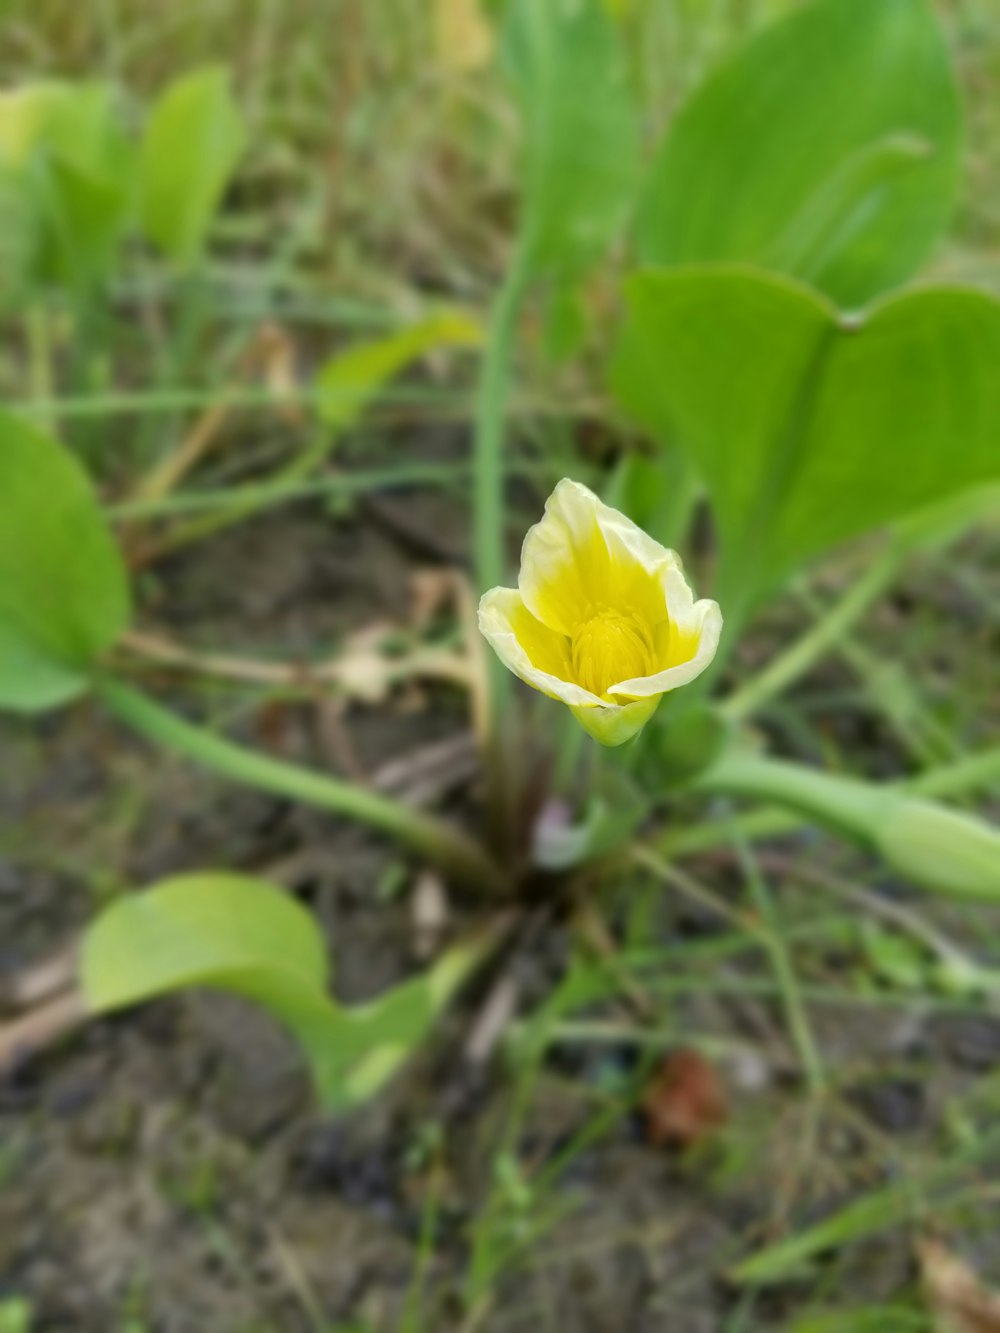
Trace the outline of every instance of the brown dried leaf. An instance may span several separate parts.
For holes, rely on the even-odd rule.
[[[708,1137],[726,1122],[728,1111],[724,1088],[713,1066],[694,1049],[681,1049],[667,1056],[648,1086],[643,1102],[648,1138],[654,1146],[690,1147]]]
[[[417,643],[411,644],[395,655],[388,655],[383,651],[387,642],[398,636],[398,630],[386,621],[370,625],[348,637],[339,656],[327,665],[323,672],[323,679],[336,682],[348,697],[367,704],[381,703],[398,684],[417,678],[445,681],[464,686],[469,682],[469,667],[464,658],[449,650]]]
[[[965,1262],[937,1241],[925,1240],[917,1246],[927,1303],[935,1321],[935,1333],[1000,1333],[1000,1294],[988,1290]]]

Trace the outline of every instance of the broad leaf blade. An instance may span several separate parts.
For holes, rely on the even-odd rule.
[[[95,1013],[111,1012],[187,986],[212,986],[244,992],[258,974],[275,978],[285,974],[302,986],[324,989],[328,975],[324,945],[313,918],[294,898],[258,880],[232,874],[192,874],[167,880],[149,890],[120,898],[103,913],[87,932],[81,964],[82,981],[89,1009]]]
[[[311,915],[288,895],[263,882],[231,874],[213,873],[178,877],[113,903],[86,932],[81,961],[81,978],[87,1006],[93,1014],[107,1013],[183,989],[201,987],[226,991],[254,1001],[280,1021],[299,1044],[309,1064],[318,1095],[327,1110],[347,1109],[372,1097],[420,1045],[443,1010],[490,943],[489,937],[453,947],[426,973],[404,983],[367,1004],[344,1010],[327,994],[328,970],[323,939]]]
[[[917,271],[950,220],[959,181],[961,118],[947,47],[925,0],[818,0],[762,32],[704,83],[677,116],[656,159],[640,213],[636,243],[644,262],[663,264],[734,260],[755,262],[809,280],[842,305],[854,308]]]
[[[242,117],[230,94],[228,71],[224,67],[212,66],[187,74],[172,84],[153,107],[142,144],[140,164],[140,217],[145,232],[160,249],[177,262],[190,263],[199,255],[221,199],[244,149],[245,137]]]
[[[177,877],[113,903],[87,930],[81,960],[81,981],[88,1009],[95,1014],[107,1013],[184,989],[200,987],[225,991],[254,1001],[280,1021],[301,1048],[318,1089],[324,1097],[330,1062],[340,1047],[344,1019],[340,1009],[327,993],[327,964],[322,936],[310,914],[295,899],[264,882],[224,872]]]
[[[629,283],[629,319],[617,350],[613,379],[620,401],[655,437],[679,443],[706,481],[720,524],[730,584],[749,582],[758,595],[798,566],[843,540],[1000,476],[1000,302],[966,290],[916,290],[884,302],[863,321],[843,321],[813,293],[785,279],[749,270],[720,266],[640,274]]]
[[[86,689],[89,675],[128,623],[129,611],[128,581],[122,560],[100,512],[85,473],[69,453],[38,430],[14,416],[0,412],[0,706],[27,711],[40,710],[62,702]]]
[[[524,228],[532,269],[549,274],[571,274],[588,268],[610,244],[630,209],[639,166],[638,124],[620,36],[599,0],[510,0],[505,31],[504,60],[522,112],[524,140]]]

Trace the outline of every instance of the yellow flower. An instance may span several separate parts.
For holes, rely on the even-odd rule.
[[[633,737],[651,717],[663,695],[699,676],[714,659],[723,621],[715,601],[695,601],[676,554],[658,544],[625,516],[601,502],[586,486],[563,478],[547,502],[543,519],[529,530],[524,541],[517,589],[495,588],[483,595],[479,610],[479,628],[506,666],[532,687],[567,704],[585,729],[602,744],[616,746]]]

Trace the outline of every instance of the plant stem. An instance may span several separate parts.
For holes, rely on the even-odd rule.
[[[967,757],[891,785],[894,789],[928,797],[956,797],[1000,783],[1000,746]],[[734,817],[732,823],[746,839],[759,840],[795,834],[809,823],[809,818],[786,810],[769,807]],[[726,825],[713,821],[669,832],[658,844],[663,855],[676,858],[709,852],[729,841]]]
[[[749,845],[738,834],[734,839],[738,857],[747,880],[755,907],[764,926],[763,939],[782,1000],[790,1033],[811,1093],[817,1097],[826,1091],[827,1079],[820,1053],[813,1034],[808,1014],[772,895]]]
[[[338,474],[291,483],[276,480],[185,492],[154,501],[128,500],[106,506],[105,513],[114,523],[140,519],[237,512],[261,508],[302,499],[352,497],[365,492],[419,486],[451,485],[467,479],[467,467],[458,463],[419,463]]]
[[[694,787],[772,801],[789,807],[877,852],[889,867],[913,883],[949,897],[977,899],[994,902],[1000,898],[1000,832],[987,823],[917,796],[904,788],[829,774],[804,766],[733,749],[697,778]]]
[[[477,397],[474,442],[473,512],[473,545],[476,591],[479,595],[502,582],[504,574],[504,438],[506,405],[511,379],[511,367],[519,310],[529,276],[529,245],[519,242],[493,308]],[[501,849],[508,841],[512,815],[504,746],[498,725],[506,710],[511,691],[511,678],[501,663],[491,654],[488,672],[488,701],[485,759],[494,845]]]
[[[504,501],[504,431],[506,402],[510,386],[512,357],[520,305],[526,288],[528,273],[525,247],[518,246],[494,305],[477,397],[474,448],[474,556],[478,591],[483,592],[501,582],[505,563],[503,537]]]
[[[740,690],[721,705],[728,717],[739,720],[758,711],[760,707],[808,672],[815,663],[844,636],[847,631],[888,588],[895,579],[906,554],[906,546],[895,541],[834,606],[800,639],[794,643],[765,670],[756,675]]]
[[[51,434],[55,432],[54,418],[47,409],[54,397],[54,384],[52,334],[49,313],[40,297],[27,311],[26,324],[29,376],[33,400],[32,406],[40,418],[39,424],[44,431]]]
[[[995,747],[969,756],[926,772],[901,784],[906,790],[926,796],[943,797],[963,795],[971,791],[992,787],[1000,781],[1000,747]]]
[[[329,810],[382,830],[426,856],[467,885],[484,892],[503,893],[505,885],[499,870],[477,843],[444,822],[360,787],[245,748],[178,716],[140,692],[116,679],[105,677],[97,681],[97,693],[110,712],[149,741],[172,750],[233,781]]]

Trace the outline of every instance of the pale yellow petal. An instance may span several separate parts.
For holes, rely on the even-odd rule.
[[[494,588],[482,596],[479,608],[479,628],[504,664],[529,685],[551,697],[573,706],[585,708],[601,705],[599,698],[570,681],[569,640],[550,629],[535,618],[525,605],[517,589]]]
[[[604,504],[587,487],[565,478],[558,484],[548,502],[542,520],[528,531],[522,549],[519,588],[525,603],[535,617],[550,628],[567,636],[598,609],[608,607],[638,615],[652,627],[666,616],[663,583],[679,565],[676,555],[657,543],[623,515]]]

